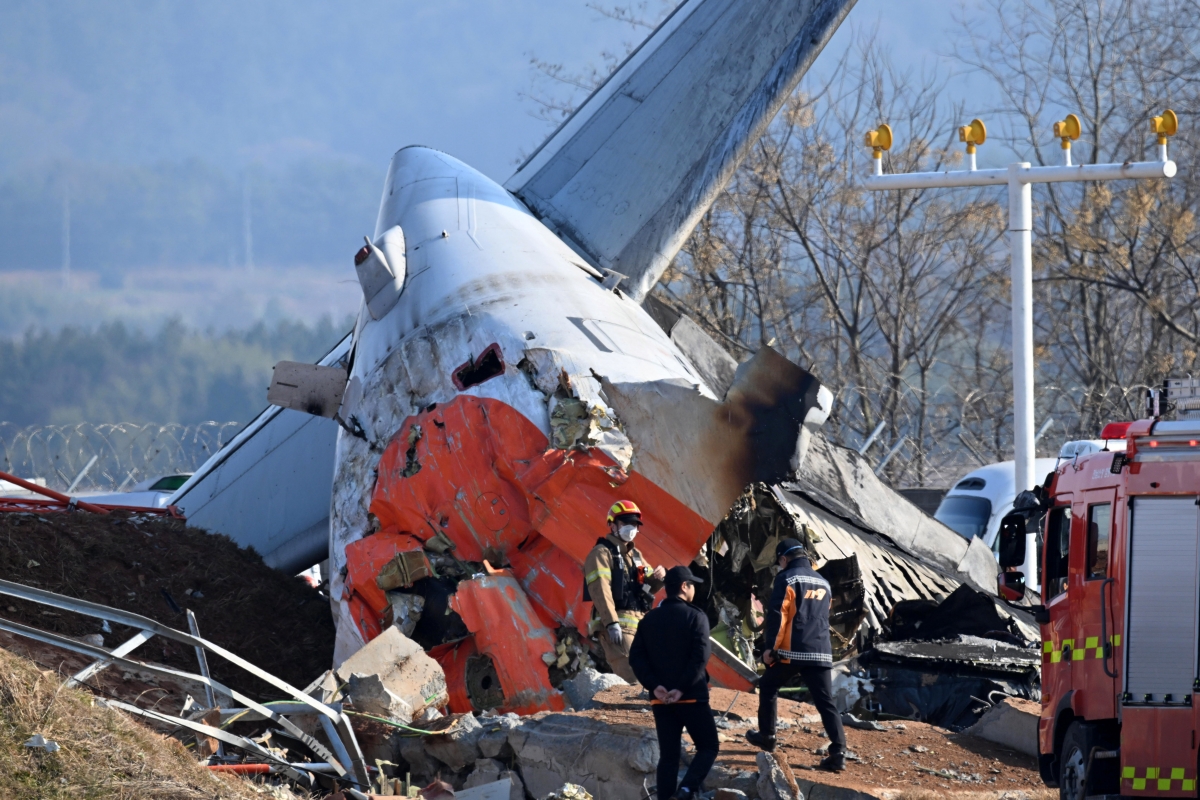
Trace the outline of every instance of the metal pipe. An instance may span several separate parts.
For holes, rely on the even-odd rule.
[[[232,689],[209,678],[164,666],[115,656],[109,651],[56,634],[6,620],[0,618],[0,630],[100,659],[110,659],[116,664],[132,671],[142,671],[175,679],[191,680],[203,684],[211,684],[214,689],[219,690],[278,724],[291,735],[301,741],[317,754],[332,762],[336,760],[336,756],[286,718]]]
[[[1046,183],[1132,179],[1157,179],[1174,177],[1177,171],[1176,163],[1170,161],[1157,161],[1153,162],[1128,162],[1121,164],[1094,164],[1066,166],[1046,166],[1032,167],[1027,163],[1023,164],[1023,168],[1018,170],[1018,180],[1023,183]]]
[[[206,679],[211,680],[211,676],[204,648],[196,645],[195,650],[201,675]],[[210,683],[205,683],[204,688],[209,709],[215,709],[219,708],[215,693]],[[190,633],[199,639],[198,625],[194,613],[187,608],[186,615]],[[216,755],[220,758],[224,757],[223,743],[218,742]]]
[[[46,488],[4,472],[0,471],[0,480],[11,483],[33,492],[61,502],[69,506],[73,504],[76,507],[93,513],[108,514],[108,510],[96,505],[73,499],[67,495]]]
[[[211,678],[204,648],[196,645],[195,650],[199,665],[201,675],[207,679]],[[186,609],[186,615],[189,628],[192,635],[199,638],[198,625],[194,614],[190,609]],[[209,709],[219,708],[216,698],[215,693],[210,685],[205,684],[206,697]]]
[[[66,494],[70,495],[87,474],[98,459],[98,454],[94,454],[85,466],[70,484],[66,491]]]
[[[894,455],[898,452],[905,442],[907,437],[902,435],[884,457],[874,471],[875,476],[880,475],[883,470]]]
[[[337,720],[341,718],[330,707],[235,654],[207,640],[178,631],[149,618],[103,605],[0,579],[0,594],[7,595],[144,630],[190,646],[200,646],[243,669],[308,706],[317,713]],[[112,654],[101,650],[97,657],[106,658]],[[0,473],[0,479],[9,480],[4,473]]]
[[[865,454],[880,433],[884,429],[886,422],[882,420],[875,428],[857,451],[860,456]]]
[[[873,190],[913,189],[918,188],[944,188],[970,186],[1003,185],[1008,182],[1008,171],[1004,169],[978,169],[973,171],[967,170],[902,174],[872,175],[863,182],[867,188]]]
[[[1054,421],[1054,417],[1048,417],[1040,427],[1035,435],[1034,440],[1035,444],[1039,441],[1046,432],[1050,428]]]
[[[70,678],[65,684],[69,687],[74,687],[80,685],[112,664],[112,659],[102,659],[93,663]],[[111,651],[112,655],[121,657],[126,655],[153,637],[153,633],[142,629],[132,637]]]

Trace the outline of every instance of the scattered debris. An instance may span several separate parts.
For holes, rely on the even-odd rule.
[[[786,759],[777,758],[773,753],[760,752],[755,756],[759,774],[756,786],[759,800],[802,800],[802,796],[794,774]]]
[[[576,710],[584,710],[592,706],[591,700],[597,693],[613,686],[629,685],[624,679],[612,673],[601,673],[593,669],[589,668],[583,670],[573,678],[563,682],[562,689],[572,707]]]
[[[986,711],[975,724],[965,730],[965,734],[997,743],[1034,757],[1038,756],[1038,721],[1040,714],[1040,705],[1029,701],[1012,698],[1004,698]]]
[[[441,666],[416,643],[395,627],[389,627],[334,671],[338,680],[346,685],[345,694],[356,710],[408,724],[427,710],[444,707],[448,702],[445,677]]]
[[[545,796],[542,800],[593,800],[593,796],[582,787],[578,785],[570,783],[565,783],[557,790]]]
[[[59,751],[60,747],[55,741],[45,739],[42,734],[36,734],[26,741],[23,746],[27,748],[34,748],[41,749],[48,753],[53,753]]]
[[[180,787],[189,786],[193,797],[219,795],[227,800],[262,800],[259,788],[238,778],[219,776],[205,769],[178,741],[149,730],[122,713],[105,708],[87,691],[66,687],[49,672],[40,670],[35,664],[0,648],[0,741],[0,797],[15,798],[110,795],[115,785],[127,797],[185,797]],[[57,748],[21,745],[40,740]],[[293,797],[283,786],[279,797]],[[37,728],[46,733],[30,735]]]

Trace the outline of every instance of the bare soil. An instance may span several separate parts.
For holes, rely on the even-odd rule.
[[[328,668],[332,659],[334,628],[327,599],[303,580],[267,567],[255,551],[241,548],[225,536],[209,534],[172,519],[129,516],[119,512],[104,516],[79,511],[41,514],[0,513],[0,578],[139,614],[186,632],[186,617],[172,608],[167,597],[196,614],[201,635],[292,684],[302,688]],[[133,630],[115,624],[105,633],[100,620],[0,595],[0,617],[69,636],[101,633],[109,649],[133,635]],[[168,665],[192,672],[198,671],[194,649],[155,636],[129,657]],[[208,656],[214,679],[258,699],[276,698],[279,692],[216,656]],[[33,657],[42,665],[81,665],[87,661],[58,650],[19,644],[5,635],[0,645]],[[121,680],[120,670],[109,669],[105,681]]]
[[[884,732],[846,728],[848,750],[858,758],[849,762],[845,773],[829,773],[811,769],[822,757],[815,752],[829,744],[814,706],[780,698],[777,756],[786,758],[798,778],[860,791],[890,800],[924,797],[1022,797],[1031,800],[1057,796],[1041,782],[1035,759],[995,744],[916,721],[882,722]],[[710,707],[727,715],[718,728],[723,741],[717,763],[731,769],[757,772],[756,749],[745,741],[744,732],[756,727],[757,695],[712,689]],[[598,709],[579,713],[610,722],[654,727],[647,700],[640,697],[641,687],[621,686],[608,689],[595,696]]]

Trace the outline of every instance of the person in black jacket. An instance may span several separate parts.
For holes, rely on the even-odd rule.
[[[745,738],[752,744],[766,751],[774,750],[776,742],[775,731],[778,690],[798,675],[808,688],[830,740],[829,755],[819,763],[818,768],[833,771],[845,770],[845,736],[840,716],[833,701],[831,680],[832,652],[829,631],[831,588],[828,582],[813,569],[800,541],[787,537],[777,546],[776,555],[780,570],[776,577],[765,620],[765,648],[762,656],[766,669],[759,682],[759,729],[748,731]]]
[[[667,598],[640,621],[630,651],[629,662],[640,683],[653,695],[652,706],[660,752],[657,774],[657,797],[661,800],[688,800],[698,797],[704,780],[717,758],[719,747],[717,729],[710,709],[706,666],[711,652],[709,623],[703,611],[691,603],[695,593],[695,584],[702,582],[686,567],[678,566],[666,571],[665,582]],[[696,754],[676,791],[682,731],[686,728],[696,748]]]

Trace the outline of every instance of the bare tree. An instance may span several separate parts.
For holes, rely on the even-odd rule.
[[[625,5],[612,5],[590,1],[584,5],[604,18],[622,26],[632,38],[623,41],[618,52],[604,50],[599,53],[597,61],[591,61],[580,67],[573,67],[560,62],[546,60],[534,54],[529,57],[532,72],[530,90],[518,94],[522,99],[530,104],[532,116],[556,126],[569,117],[580,104],[612,74],[645,37],[651,33],[675,5],[671,0],[638,0]]]
[[[841,393],[834,420],[836,436],[846,442],[861,441],[882,420],[889,434],[881,443],[911,440],[911,456],[888,465],[893,480],[926,481],[928,468],[925,452],[963,423],[957,395],[948,390],[957,373],[947,354],[993,332],[978,330],[977,308],[994,306],[1000,217],[994,203],[950,204],[949,198],[925,191],[879,194],[865,192],[856,177],[869,169],[869,153],[860,146],[859,134],[886,119],[900,131],[904,146],[888,155],[895,170],[944,168],[959,156],[945,133],[955,109],[939,105],[941,84],[897,73],[867,38],[832,71],[835,79],[794,98],[719,202],[694,234],[664,288],[710,329],[747,350],[769,343],[808,365]]]
[[[1137,387],[1159,383],[1167,374],[1194,370],[1200,326],[1195,208],[1199,176],[1195,169],[1197,133],[1185,127],[1174,148],[1174,158],[1184,157],[1179,177],[1168,183],[1050,184],[1035,191],[1039,380],[1053,388],[1038,395],[1042,409],[1074,419],[1069,434],[1091,436],[1110,418],[1132,418],[1140,412]],[[1058,163],[1060,147],[1051,132],[1052,122],[1071,111],[1082,119],[1084,134],[1076,149],[1076,160],[1091,163],[1153,158],[1148,119],[1171,105],[1188,117],[1200,98],[1196,53],[1200,38],[1196,4],[1188,0],[1050,0],[1046,2],[995,0],[986,14],[987,26],[967,20],[963,29],[974,32],[957,57],[990,78],[1005,101],[1000,111],[1005,141],[1018,154],[1038,163]]]

